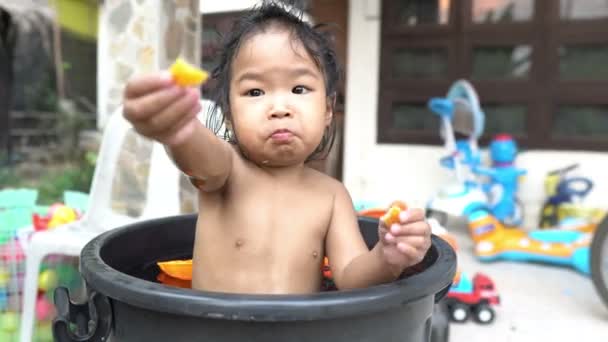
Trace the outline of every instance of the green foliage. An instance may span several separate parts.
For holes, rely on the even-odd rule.
[[[77,163],[69,165],[63,170],[56,170],[48,174],[41,178],[38,188],[39,192],[39,204],[45,205],[63,201],[63,192],[67,190],[81,191],[87,193],[89,192],[95,165],[95,157],[91,157],[92,153],[90,152],[85,154],[79,159]]]
[[[16,174],[13,169],[6,167],[2,167],[0,170],[0,189],[6,188],[21,187],[24,185],[24,181],[21,177]]]
[[[91,152],[81,153],[79,157],[70,162],[42,170],[38,177],[28,178],[22,177],[18,169],[4,168],[0,170],[0,188],[7,188],[28,187],[37,189],[39,193],[38,200],[38,205],[49,205],[58,202],[63,202],[63,195],[64,191],[69,190],[79,191],[87,193],[89,192],[96,161],[96,154]]]

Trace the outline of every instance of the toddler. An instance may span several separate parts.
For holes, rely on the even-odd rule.
[[[325,156],[331,147],[334,131],[333,119],[339,72],[337,60],[328,38],[316,28],[303,21],[300,14],[275,2],[265,2],[239,19],[227,37],[219,65],[212,75],[216,84],[212,98],[217,105],[205,127],[198,119],[200,92],[196,89],[176,86],[169,74],[162,72],[135,78],[129,81],[125,91],[124,115],[138,133],[163,143],[178,167],[189,176],[199,192],[199,211],[193,255],[192,288],[220,292],[278,294],[305,294],[319,291],[322,279],[320,271],[324,256],[328,257],[336,286],[340,289],[362,288],[395,280],[407,268],[420,262],[430,246],[431,229],[424,219],[424,210],[411,209],[401,213],[400,222],[387,227],[380,223],[378,229],[380,240],[372,250],[368,250],[360,233],[352,201],[344,185],[332,178],[306,166],[306,161]],[[216,128],[226,125],[225,139],[218,138]]]

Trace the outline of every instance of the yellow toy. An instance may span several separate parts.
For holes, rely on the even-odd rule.
[[[589,274],[589,250],[592,234],[583,231],[556,229],[537,230],[529,232],[514,228],[507,229],[494,217],[485,211],[479,211],[469,215],[469,232],[475,244],[474,254],[482,261],[507,260],[548,263],[573,267],[581,272]],[[587,227],[589,231],[593,231],[593,227]]]
[[[181,86],[198,86],[205,82],[208,78],[208,73],[203,70],[196,67],[188,63],[181,58],[177,58],[170,68],[170,71],[176,83]]]
[[[58,226],[63,225],[78,219],[78,215],[75,210],[71,208],[64,205],[60,205],[56,207],[48,224],[48,228],[54,228]]]
[[[10,278],[10,274],[9,271],[4,268],[0,268],[0,288],[6,288],[8,283],[9,283]]]
[[[578,168],[579,164],[574,164],[563,168],[549,172],[545,178],[545,190],[547,198],[542,208],[539,223],[539,229],[552,228],[579,229],[574,226],[582,226],[586,225],[592,227],[596,226],[602,220],[606,213],[603,209],[588,207],[581,202],[589,193],[593,188],[593,183],[591,179],[584,177],[570,175],[570,172]]]
[[[57,273],[50,269],[48,269],[41,272],[38,279],[38,284],[39,290],[46,292],[50,291],[55,288],[57,287],[59,280]]]

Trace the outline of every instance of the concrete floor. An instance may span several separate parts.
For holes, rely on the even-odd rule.
[[[562,342],[584,341],[589,342],[608,342],[608,308],[604,306],[594,288],[590,278],[571,269],[545,265],[502,261],[490,263],[481,263],[474,258],[472,252],[472,243],[464,227],[459,228],[449,230],[458,239],[459,249],[458,254],[460,267],[467,273],[483,272],[493,279],[501,298],[501,303],[497,310],[496,320],[492,324],[484,326],[471,321],[463,324],[451,323],[450,342],[537,342],[541,341]]]

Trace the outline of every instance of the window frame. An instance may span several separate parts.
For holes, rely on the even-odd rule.
[[[470,80],[478,92],[483,107],[483,103],[525,105],[528,109],[525,121],[526,135],[515,135],[521,147],[539,149],[608,150],[608,133],[605,138],[577,136],[552,136],[552,119],[560,105],[608,105],[608,80],[559,80],[559,47],[565,44],[608,44],[608,35],[602,32],[601,27],[608,27],[608,18],[592,19],[562,20],[560,16],[560,1],[534,1],[534,13],[529,21],[506,23],[473,23],[472,12],[473,0],[451,0],[447,24],[424,24],[414,27],[395,24],[397,0],[382,0],[380,67],[377,136],[377,143],[441,144],[438,126],[436,131],[411,130],[392,127],[393,117],[392,106],[399,103],[426,103],[431,96],[444,96],[450,86],[455,80],[463,78]],[[532,49],[530,70],[527,79],[481,80],[472,79],[473,46],[512,46],[518,44],[529,45]],[[447,77],[443,79],[395,79],[391,74],[391,53],[395,46],[432,47],[441,45],[449,46],[447,61]],[[479,142],[486,145],[492,137],[485,133]]]

